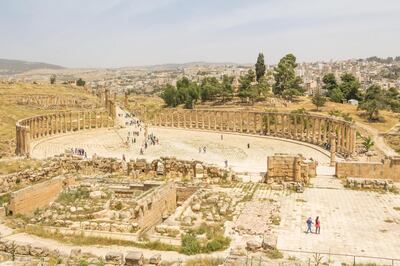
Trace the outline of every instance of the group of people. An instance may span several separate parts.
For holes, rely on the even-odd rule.
[[[87,158],[87,154],[85,150],[82,148],[71,148],[71,153],[75,155],[84,156],[86,158]]]
[[[199,147],[199,153],[203,153],[201,152],[206,153],[207,151],[207,150],[206,146],[202,147]]]
[[[314,223],[311,217],[308,218],[306,222],[307,226],[307,232],[306,230],[307,235],[309,233],[313,233],[312,228],[313,223],[315,226],[315,234],[320,234],[320,225],[321,227],[319,216],[317,216],[315,220],[315,222]]]

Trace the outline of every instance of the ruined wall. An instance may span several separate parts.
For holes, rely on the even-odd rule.
[[[336,164],[336,176],[341,177],[355,177],[377,179],[390,179],[396,181],[400,181],[400,156],[386,157],[382,162],[356,162],[352,161],[338,162]]]
[[[10,214],[28,214],[34,212],[38,208],[44,207],[57,198],[59,194],[62,190],[64,185],[65,179],[64,177],[55,177],[55,178],[33,185],[27,187],[17,191],[10,194],[10,198],[9,209]]]
[[[309,183],[309,178],[316,175],[316,161],[307,160],[300,155],[278,154],[273,155],[275,156],[269,156],[267,160],[268,160],[268,164],[267,179],[273,179],[273,181],[296,182]]]
[[[152,192],[139,199],[137,202],[138,205],[135,210],[137,214],[137,221],[141,230],[145,230],[149,228],[167,218],[170,214],[174,212],[177,206],[176,198],[176,188],[174,183],[170,182],[159,187],[154,188]]]

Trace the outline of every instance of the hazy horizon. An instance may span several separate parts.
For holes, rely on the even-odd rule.
[[[380,1],[366,0],[343,1],[291,0],[275,1],[242,1],[238,0],[204,1],[163,0],[139,1],[118,0],[113,1],[95,0],[83,1],[18,0],[0,2],[0,33],[3,40],[0,44],[0,58],[49,63],[74,68],[96,68],[127,67],[196,62],[220,63],[227,62],[242,64],[254,63],[259,52],[264,52],[266,64],[274,64],[287,53],[294,53],[300,62],[341,60],[374,56],[384,57],[400,55],[400,19],[398,15],[400,8],[400,2],[393,0]]]

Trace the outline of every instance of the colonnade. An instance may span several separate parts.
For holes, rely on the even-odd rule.
[[[352,123],[340,119],[323,116],[304,114],[273,112],[230,111],[208,110],[183,110],[167,109],[159,113],[155,114],[151,120],[146,122],[156,126],[167,127],[202,129],[207,130],[245,133],[272,136],[296,140],[326,147],[334,146],[335,150],[333,151],[345,156],[353,154],[355,150],[355,129]],[[332,139],[334,139],[334,145],[332,145]]]
[[[30,141],[36,139],[43,137],[51,136],[56,134],[72,132],[89,129],[109,127],[113,127],[116,116],[116,111],[115,94],[114,96],[114,100],[111,99],[109,89],[104,89],[104,99],[103,94],[99,97],[103,103],[104,102],[105,110],[80,111],[68,112],[61,112],[50,114],[35,116],[20,120],[16,124],[16,155],[29,155],[30,151]]]

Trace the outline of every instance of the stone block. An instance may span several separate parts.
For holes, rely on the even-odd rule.
[[[110,251],[112,252],[108,252],[105,256],[105,259],[106,263],[110,264],[121,265],[122,265],[123,261],[123,254],[120,252],[116,252]]]
[[[150,264],[157,265],[159,265],[161,262],[161,254],[153,254],[155,255],[151,256],[149,260]]]
[[[139,251],[131,251],[127,253],[125,257],[125,266],[139,266],[144,264],[144,260],[143,253]]]

